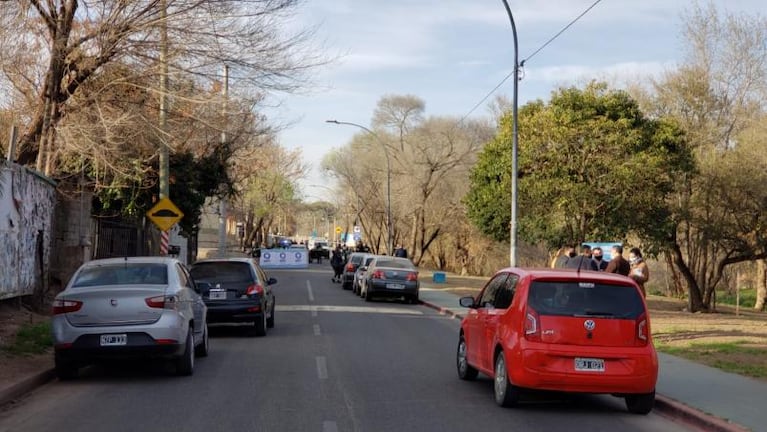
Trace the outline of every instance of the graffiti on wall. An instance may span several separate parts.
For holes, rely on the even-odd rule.
[[[56,198],[55,193],[55,184],[50,180],[24,167],[5,161],[0,161],[0,300],[25,295],[34,294],[36,289],[41,289],[50,263],[51,236]]]

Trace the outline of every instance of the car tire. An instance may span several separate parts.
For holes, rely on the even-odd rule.
[[[629,395],[625,396],[625,402],[627,409],[630,413],[645,415],[651,412],[654,406],[655,398],[655,391],[651,392],[652,393]]]
[[[509,382],[506,362],[504,352],[499,352],[495,362],[494,385],[494,397],[497,404],[502,407],[511,407],[516,405],[519,400],[519,389]]]
[[[267,332],[267,321],[266,317],[265,308],[264,309],[264,313],[262,313],[260,318],[255,321],[252,330],[254,335],[260,337],[266,336]]]
[[[77,379],[78,375],[79,369],[76,363],[68,360],[63,359],[61,356],[55,355],[54,361],[55,363],[55,373],[58,379],[62,381]]]
[[[192,333],[193,331],[191,325],[186,338],[185,348],[183,354],[175,360],[176,374],[180,376],[189,376],[193,375],[194,369],[194,341]]]
[[[410,303],[415,305],[420,303],[419,296],[420,295],[417,294],[410,296],[409,301]]]
[[[201,343],[195,347],[195,356],[202,358],[208,356],[209,348],[209,336],[207,323],[206,323],[203,330],[202,339]]]
[[[459,339],[456,356],[456,362],[459,379],[470,381],[476,379],[478,375],[478,370],[470,365],[468,362],[467,353],[467,348],[464,336],[462,334]]]
[[[269,318],[267,318],[266,323],[266,327],[269,328],[274,328],[275,322],[275,318],[276,300],[274,300],[271,308],[271,312]]]

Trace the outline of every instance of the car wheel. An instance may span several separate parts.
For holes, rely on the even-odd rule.
[[[478,370],[470,365],[469,366],[467,355],[467,347],[464,336],[462,334],[459,339],[456,358],[458,375],[461,380],[474,380],[478,375]]]
[[[418,294],[415,294],[411,296],[410,299],[409,298],[411,304],[418,304],[420,303],[419,296]]]
[[[266,323],[267,328],[274,328],[275,322],[275,318],[276,300],[275,300],[272,305],[271,312],[269,318],[267,318]]]
[[[209,340],[208,327],[206,322],[203,331],[202,340],[200,344],[195,347],[195,355],[198,357],[207,357],[209,349]]]
[[[625,402],[628,411],[634,414],[639,414],[646,415],[653,409],[655,400],[655,391],[647,394],[638,394],[625,396]]]
[[[68,380],[76,379],[78,375],[79,368],[75,363],[64,359],[57,355],[56,354],[54,359],[55,363],[55,372],[58,379],[63,381]]]
[[[194,341],[192,333],[193,331],[191,327],[190,328],[187,335],[185,347],[183,354],[176,359],[176,374],[180,376],[189,376],[193,374],[194,368]]]
[[[253,326],[253,331],[252,329],[254,335],[259,337],[266,336],[267,330],[267,321],[266,317],[265,308],[264,309],[264,313],[262,313],[260,318],[256,320]]]
[[[506,407],[510,407],[516,405],[519,399],[519,392],[518,388],[511,384],[508,379],[507,370],[504,353],[501,351],[498,355],[495,365],[494,390],[495,401],[499,406]]]

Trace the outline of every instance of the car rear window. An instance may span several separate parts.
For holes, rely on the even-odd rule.
[[[352,255],[350,259],[350,262],[354,264],[359,264],[361,263],[364,256],[365,255]]]
[[[142,285],[168,285],[168,279],[167,268],[166,264],[156,263],[123,263],[119,264],[101,265],[87,267],[83,268],[78,274],[72,286],[73,288],[97,286]]]
[[[235,283],[240,282],[250,282],[254,280],[250,267],[247,263],[241,262],[200,262],[192,265],[190,272],[191,276],[197,281],[210,281]]]
[[[412,270],[413,266],[409,263],[404,261],[396,260],[380,260],[376,262],[376,266],[378,267],[395,268]]]
[[[635,319],[645,312],[644,305],[637,289],[629,285],[617,285],[580,281],[564,282],[542,281],[534,281],[531,285],[527,304],[541,315],[586,316],[612,317],[622,319]]]

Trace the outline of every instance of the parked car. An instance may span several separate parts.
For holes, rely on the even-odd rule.
[[[377,256],[367,267],[361,295],[366,301],[370,301],[375,297],[399,297],[414,304],[419,302],[419,295],[420,283],[418,277],[418,270],[409,259],[387,256]]]
[[[178,375],[193,375],[195,355],[204,358],[208,353],[207,309],[199,293],[199,289],[182,264],[175,259],[162,257],[133,257],[95,260],[82,265],[73,276],[65,289],[55,297],[53,304],[52,330],[54,345],[55,371],[60,380],[76,378],[80,367],[99,359],[160,357],[173,360]]]
[[[208,322],[213,323],[252,323],[251,332],[257,336],[265,336],[268,328],[274,327],[275,321],[275,306],[276,302],[272,287],[278,280],[268,277],[261,267],[252,258],[219,258],[200,260],[192,264],[190,273],[201,288],[202,297],[208,308]]]
[[[363,259],[368,253],[359,252],[355,252],[350,254],[346,263],[344,266],[344,270],[342,274],[342,289],[352,289],[354,281],[354,276]]]
[[[646,414],[653,409],[659,361],[651,339],[650,324],[646,304],[639,288],[633,280],[624,276],[595,272],[576,272],[564,270],[506,268],[496,273],[477,296],[460,298],[460,305],[470,309],[461,323],[457,353],[457,368],[460,379],[471,380],[480,372],[494,378],[495,402],[502,406],[514,406],[525,389],[545,390],[584,393],[604,393],[624,397],[628,412]]]
[[[361,287],[364,281],[365,276],[367,269],[369,265],[376,256],[372,254],[365,254],[358,267],[354,274],[353,282],[352,286],[352,290],[354,294],[361,295]]]

